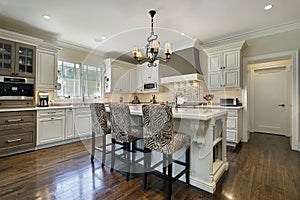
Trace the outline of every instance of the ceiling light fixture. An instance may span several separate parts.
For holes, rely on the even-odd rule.
[[[52,18],[48,15],[44,14],[45,15],[42,15],[44,19],[48,19]]]
[[[158,57],[160,41],[159,43],[158,39],[158,35],[154,34],[153,25],[153,19],[156,12],[155,10],[150,10],[149,13],[151,17],[151,31],[150,35],[147,39],[147,43],[148,42],[145,47],[146,51],[146,56],[144,59],[141,50],[136,47],[134,47],[132,51],[133,55],[133,57],[137,62],[141,64],[141,63],[148,62],[148,67],[155,67],[158,65],[157,64],[153,62],[156,60],[160,60],[166,62],[168,62],[171,57],[172,52],[170,43],[165,43],[165,58]]]
[[[264,10],[268,10],[272,9],[273,5],[271,4],[269,4],[265,6],[264,9]]]

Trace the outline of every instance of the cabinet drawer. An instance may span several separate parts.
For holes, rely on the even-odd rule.
[[[227,110],[228,116],[229,117],[237,117],[238,115],[238,111],[236,110]]]
[[[33,107],[34,105],[34,100],[1,100],[0,103],[0,108],[18,108]]]
[[[228,117],[227,120],[227,128],[230,129],[237,129],[238,127],[238,118],[236,117]]]
[[[59,116],[64,116],[65,114],[64,109],[60,110],[48,110],[38,111],[38,116],[39,118],[42,117]]]
[[[29,111],[27,112],[14,112],[0,113],[0,130],[4,130],[21,128],[33,126],[35,126],[35,111]]]
[[[228,142],[229,141],[236,141],[236,140],[237,136],[236,138],[237,132],[238,131],[232,130],[227,130],[227,138],[226,136]]]
[[[25,149],[34,147],[35,145],[35,131],[32,127],[30,128],[16,129],[2,132],[0,138],[0,153],[8,152],[12,151]]]
[[[91,112],[90,107],[86,107],[82,108],[76,108],[76,114],[91,114]]]

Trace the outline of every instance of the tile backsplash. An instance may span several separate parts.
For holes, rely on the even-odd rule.
[[[161,92],[151,93],[134,93],[130,94],[118,93],[113,93],[105,94],[105,102],[120,102],[120,97],[123,102],[131,102],[134,98],[134,96],[137,96],[141,102],[147,103],[152,99],[152,95],[155,95],[157,102],[167,103],[174,102],[175,96],[183,98],[185,102],[202,102],[206,103],[206,99],[203,99],[204,94],[209,93],[214,95],[213,104],[219,104],[219,98],[239,98],[242,102],[242,89],[229,89],[218,91],[209,91],[207,88],[205,83],[199,82],[179,82],[175,83],[166,84],[162,86],[163,90]]]

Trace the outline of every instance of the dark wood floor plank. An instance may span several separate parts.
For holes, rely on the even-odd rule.
[[[110,174],[109,167],[102,168],[100,162],[96,160],[93,165],[90,161],[90,155],[88,151],[90,143],[88,140],[83,143],[79,142],[57,147],[1,158],[0,159],[0,200],[21,199],[80,200],[87,200],[92,199],[109,200],[113,199],[126,200],[164,200],[165,186],[161,180],[153,176],[149,176],[149,183],[148,188],[145,192],[141,188],[142,179],[140,174],[134,175],[130,181],[126,182],[123,174],[116,172]],[[300,152],[291,151],[289,147],[289,139],[281,136],[253,133],[248,143],[243,144],[235,151],[228,151],[229,171],[224,174],[219,183],[216,191],[214,195],[208,193],[195,187],[186,188],[184,184],[180,182],[174,183],[172,199],[197,200],[202,199],[206,200],[210,199],[227,200],[255,200],[272,199],[298,200],[300,196]]]

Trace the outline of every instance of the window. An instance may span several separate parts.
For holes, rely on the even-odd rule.
[[[102,68],[93,66],[90,66],[84,65],[83,69],[84,91],[84,96],[88,98],[97,98],[101,97],[102,89],[101,91],[102,85]]]
[[[58,61],[58,81],[61,85],[61,89],[57,91],[57,96],[60,97],[69,97],[74,98],[79,97],[81,96],[80,83],[80,64],[76,63],[69,62],[63,61]]]

